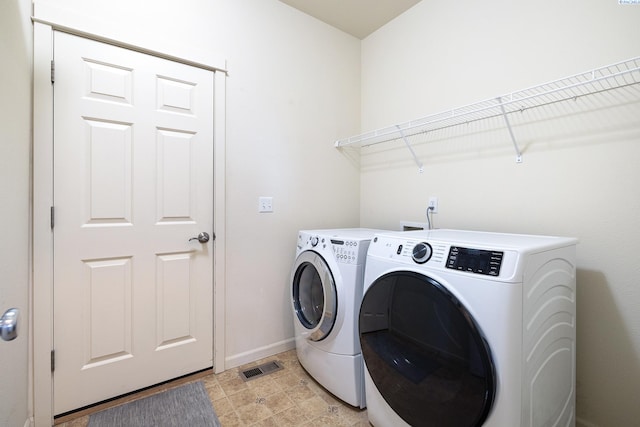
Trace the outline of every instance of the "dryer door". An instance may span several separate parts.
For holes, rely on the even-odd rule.
[[[464,427],[481,426],[490,411],[495,393],[495,372],[487,342],[470,314],[444,286],[430,277],[412,272],[394,272],[383,276],[374,281],[364,296],[359,317],[360,342],[366,367],[374,384],[389,406],[411,426]]]
[[[334,279],[330,269],[326,262],[318,253],[311,251],[305,251],[299,255],[294,266],[292,278],[292,294],[294,311],[300,324],[309,331],[308,338],[313,341],[319,341],[327,337],[335,323],[337,304],[336,288]]]

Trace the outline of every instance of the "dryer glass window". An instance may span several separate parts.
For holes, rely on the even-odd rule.
[[[303,324],[308,328],[313,328],[318,325],[323,313],[324,305],[324,300],[322,282],[319,274],[312,264],[306,263],[299,267],[299,273],[297,277],[294,295],[294,299],[297,303],[297,309],[298,316]]]
[[[304,252],[297,260],[292,286],[294,310],[299,321],[303,326],[311,331],[309,338],[314,341],[319,341],[325,338],[331,331],[335,322],[336,309],[337,305],[335,283],[329,268],[320,256],[312,252]]]
[[[381,277],[371,285],[364,296],[359,319],[360,342],[366,367],[376,387],[393,410],[410,425],[446,427],[451,426],[469,427],[482,425],[490,410],[495,392],[495,372],[488,346],[471,315],[443,285],[424,275],[411,272],[395,272]]]

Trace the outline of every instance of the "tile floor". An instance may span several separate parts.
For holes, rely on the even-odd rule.
[[[217,375],[209,375],[199,379],[203,381],[223,427],[249,426],[256,427],[284,427],[303,426],[307,427],[326,426],[339,426],[370,427],[365,410],[360,410],[340,401],[325,390],[307,374],[298,362],[295,349],[259,361],[226,371]],[[246,382],[241,379],[239,372],[248,368],[274,360],[281,362],[285,369]],[[63,427],[87,427],[89,415],[87,415],[56,425]]]

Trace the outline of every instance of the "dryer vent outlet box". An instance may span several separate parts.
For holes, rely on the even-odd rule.
[[[273,361],[240,372],[240,376],[244,381],[248,381],[254,379],[259,378],[268,374],[284,369],[284,368],[278,361]]]
[[[401,221],[400,224],[400,231],[408,231],[425,230],[429,230],[429,228],[428,223],[415,222],[405,221]]]

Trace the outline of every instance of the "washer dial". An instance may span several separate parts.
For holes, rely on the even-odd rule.
[[[421,264],[426,263],[431,257],[433,253],[432,247],[429,243],[421,242],[416,244],[413,248],[412,253],[412,258],[416,263]]]

